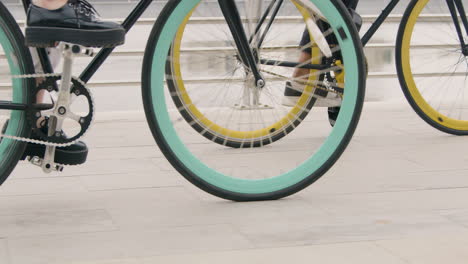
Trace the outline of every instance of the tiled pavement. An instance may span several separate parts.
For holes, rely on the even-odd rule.
[[[0,264],[49,264],[54,263],[107,264],[192,263],[375,263],[415,264],[468,263],[468,138],[445,135],[426,125],[409,108],[404,101],[396,103],[367,103],[356,135],[342,158],[322,179],[302,192],[280,201],[251,203],[236,203],[224,201],[206,194],[192,186],[173,170],[156,147],[145,122],[143,113],[102,114],[87,139],[91,149],[89,163],[81,167],[67,168],[63,174],[44,175],[36,168],[25,163],[20,165],[0,190]]]

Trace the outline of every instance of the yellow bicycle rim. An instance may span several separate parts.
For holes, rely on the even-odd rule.
[[[284,133],[284,127],[290,126],[304,110],[312,98],[315,87],[309,84],[316,83],[319,75],[317,70],[311,70],[307,84],[302,95],[296,104],[285,116],[275,123],[267,127],[252,131],[241,131],[229,129],[218,125],[205,116],[193,103],[185,87],[180,66],[181,44],[182,38],[187,24],[193,12],[198,7],[195,7],[189,15],[185,18],[184,22],[180,27],[173,42],[172,51],[172,68],[177,88],[177,92],[179,97],[183,103],[185,108],[199,125],[212,132],[223,137],[238,141],[253,140],[269,137],[275,132]],[[311,64],[317,64],[321,63],[320,50],[316,47],[312,47],[312,55]],[[310,17],[310,14],[303,8],[292,1],[296,6],[303,17],[304,21]]]
[[[404,35],[402,40],[401,55],[402,68],[405,82],[413,100],[424,113],[426,115],[435,122],[445,127],[456,130],[468,130],[468,121],[454,119],[442,114],[432,107],[424,98],[421,94],[415,82],[410,63],[410,46],[414,28],[422,11],[426,6],[430,0],[419,0],[412,11],[405,28]]]

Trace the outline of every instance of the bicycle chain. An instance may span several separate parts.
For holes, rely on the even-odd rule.
[[[299,81],[295,81],[304,85],[314,85],[315,87],[315,89],[322,90],[328,92],[337,94],[341,96],[344,94],[337,91],[322,87],[321,86],[314,83],[311,83],[307,81]],[[290,78],[283,75],[279,74],[269,71],[261,69],[260,71],[286,80],[289,80]]]
[[[94,106],[90,108],[92,109],[90,126],[85,132],[82,136],[70,142],[66,143],[56,143],[39,140],[28,138],[6,135],[0,132],[0,138],[5,138],[14,140],[22,142],[43,145],[53,147],[66,147],[74,144],[84,137],[91,128],[94,120],[95,106],[94,102],[93,97],[90,90],[86,88],[86,84],[78,78],[73,77],[71,78],[76,80],[85,87],[85,89],[89,92],[91,101],[90,103]],[[62,74],[57,73],[49,74],[37,74],[15,75],[9,75],[13,79],[24,79],[37,78],[58,77],[62,77]]]

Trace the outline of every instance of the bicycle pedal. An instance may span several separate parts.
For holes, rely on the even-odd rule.
[[[46,164],[47,170],[44,171],[47,173],[49,173],[54,171],[57,172],[62,172],[64,168],[64,166],[59,164],[50,164],[47,166]],[[28,157],[28,161],[32,164],[34,165],[42,168],[43,163],[43,159],[39,157],[35,156],[36,157]]]
[[[71,50],[73,54],[82,54],[86,56],[93,57],[94,55],[94,49],[87,47],[75,44],[64,42],[62,42],[58,45],[64,49],[62,50]]]

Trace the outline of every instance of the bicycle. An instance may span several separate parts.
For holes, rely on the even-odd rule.
[[[468,53],[468,47],[466,43],[468,39],[468,21],[462,0],[411,0],[406,9],[399,27],[396,43],[396,64],[399,81],[402,89],[407,100],[418,115],[431,126],[441,131],[456,135],[468,135],[468,118],[465,113],[466,106],[468,102],[465,98],[464,91],[468,69],[467,57]],[[362,43],[364,47],[399,2],[399,0],[391,0],[362,38]],[[356,0],[353,6],[348,8],[355,9],[359,0]]]
[[[237,201],[270,200],[285,197],[301,190],[316,181],[336,162],[347,146],[356,128],[362,108],[365,84],[365,71],[361,44],[355,27],[346,9],[339,0],[274,0],[257,8],[258,16],[241,17],[235,0],[169,0],[159,16],[149,37],[143,61],[142,86],[144,109],[150,129],[159,147],[172,166],[188,180],[205,191],[222,198]],[[24,45],[24,40],[19,27],[4,5],[0,3],[0,43],[8,66],[0,65],[10,83],[2,97],[9,96],[10,100],[0,101],[0,109],[8,111],[9,122],[2,135],[0,146],[0,183],[4,182],[17,164],[27,142],[47,145],[44,159],[33,158],[29,160],[47,172],[64,169],[62,165],[54,163],[54,147],[70,145],[84,136],[94,118],[94,105],[91,94],[86,84],[111,53],[111,48],[103,48],[79,77],[71,77],[72,58],[81,52],[90,53],[87,48],[65,43],[59,45],[66,59],[63,74],[54,74],[44,48],[37,51],[47,74],[35,74],[29,52]],[[297,68],[309,69],[310,75],[297,81],[304,83],[303,96],[293,108],[279,108],[278,84],[292,79],[292,71]],[[317,99],[317,91],[337,93],[343,98],[342,110],[333,129],[326,125],[329,120],[313,107]],[[70,133],[66,122],[54,128],[37,140],[29,139],[31,130],[42,116],[70,120]],[[310,62],[298,63],[293,58],[300,48],[295,44],[305,27],[309,30],[313,41],[310,45],[314,55]],[[206,54],[198,58],[209,60],[214,76],[201,80],[189,75],[191,69],[202,66],[185,55],[191,52]],[[122,24],[128,32],[152,1],[141,0]],[[81,101],[86,109],[83,113],[61,108],[61,97],[68,97],[72,102]],[[215,48],[202,48],[194,46],[198,44],[197,37],[216,39],[216,56],[205,56]],[[35,103],[35,94],[41,90],[46,90],[60,99],[49,103]],[[196,15],[208,10],[212,13],[208,24]],[[44,78],[43,82],[36,86],[35,78]],[[213,58],[223,60],[222,64],[216,64]],[[216,35],[215,27],[219,26],[221,34]],[[29,6],[29,0],[23,0],[23,6]],[[208,87],[217,92],[205,92]],[[327,27],[316,26],[318,21]],[[201,88],[192,85],[202,83]],[[253,1],[253,5],[264,1]]]

